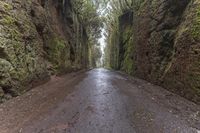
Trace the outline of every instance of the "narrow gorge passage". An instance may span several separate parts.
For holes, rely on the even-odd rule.
[[[0,133],[200,133],[200,0],[0,0]]]
[[[93,69],[93,70],[71,74],[60,77],[52,77],[51,81],[32,90],[23,95],[6,102],[0,105],[0,125],[1,133],[199,133],[200,121],[199,112],[200,106],[186,100],[160,87],[151,84],[145,81],[136,78],[132,78],[124,74],[104,69]]]

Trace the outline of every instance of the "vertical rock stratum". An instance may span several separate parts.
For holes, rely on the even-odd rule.
[[[12,96],[16,96],[26,91],[36,84],[48,80],[51,74],[63,73],[66,72],[86,68],[88,64],[88,39],[86,31],[83,25],[82,25],[78,16],[75,12],[70,0],[9,0],[0,0],[0,97],[0,101],[11,98]]]
[[[140,0],[140,7],[134,10],[130,10],[119,17],[118,33],[111,34],[112,40],[116,40],[110,42],[110,56],[109,57],[110,67],[121,70],[136,76],[160,85],[167,89],[196,102],[200,103],[200,0]],[[127,23],[128,18],[127,15],[133,12],[133,16],[131,19],[131,23]],[[113,60],[115,63],[117,59],[117,63],[113,65]],[[111,52],[111,51],[115,51],[115,53]]]

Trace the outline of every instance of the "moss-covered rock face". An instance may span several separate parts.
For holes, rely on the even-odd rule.
[[[0,11],[1,9],[0,16],[0,55],[0,86],[2,89],[4,94],[10,94],[14,96],[18,95],[26,90],[25,86],[30,82],[37,79],[39,80],[44,77],[47,77],[46,65],[44,60],[42,56],[42,41],[41,41],[30,16],[26,9],[21,7],[24,3],[19,1],[14,1],[10,2],[0,1]],[[26,4],[26,8],[30,8],[30,4]]]
[[[51,1],[25,0],[0,0],[0,99],[7,99],[11,96],[16,96],[26,91],[39,82],[48,80],[51,74],[62,73],[87,67],[88,60],[87,49],[87,36],[77,16],[74,12],[69,0],[67,1],[62,0],[58,1],[50,0]]]
[[[184,14],[183,19],[186,21],[182,21],[178,29],[176,38],[175,47],[176,50],[174,55],[174,59],[177,61],[173,61],[173,65],[171,66],[170,70],[165,77],[166,81],[171,81],[168,79],[170,79],[169,75],[172,75],[175,69],[176,70],[178,66],[181,69],[177,70],[177,75],[175,76],[175,80],[180,82],[179,86],[176,85],[175,87],[182,91],[182,95],[186,97],[195,101],[200,102],[200,78],[199,80],[200,74],[199,75],[200,69],[200,47],[199,42],[200,44],[199,31],[199,21],[200,15],[199,17],[200,2],[197,0],[198,1],[193,1],[189,4],[187,9]],[[169,87],[172,88],[172,86]]]
[[[59,72],[58,73],[62,72],[67,71],[69,70],[71,66],[70,55],[70,48],[68,43],[67,45],[65,40],[64,42],[64,40],[60,38],[55,36],[55,37],[50,38],[48,41],[49,47],[48,45],[47,54],[47,58],[50,63],[51,61],[52,66],[48,66],[50,67],[47,69],[51,70],[51,72],[55,73]]]
[[[196,1],[196,6],[198,6],[194,9],[193,13],[194,11],[194,17],[192,29],[192,34],[195,39],[200,39],[200,7],[199,7],[197,2]]]
[[[133,14],[132,12],[128,12],[121,16],[120,15],[119,22],[119,37],[115,37],[118,38],[119,38],[119,64],[120,69],[128,73],[129,74],[133,75],[134,73],[134,42],[133,37],[134,39],[133,32],[134,28],[133,27]]]
[[[113,62],[111,62],[111,67],[115,69],[120,69],[130,74],[133,74],[139,77],[162,86],[172,91],[198,103],[200,103],[200,0],[141,0],[141,6],[134,13],[132,21],[127,13],[123,14],[119,19],[119,30],[118,34],[112,33],[112,41],[110,46],[112,46],[111,51],[112,56],[110,57],[112,61],[117,60],[117,67],[112,66]],[[117,51],[119,52],[112,53],[112,51]]]
[[[48,70],[55,74],[56,73],[62,73],[80,69],[85,68],[87,67],[88,63],[88,40],[87,35],[85,29],[81,23],[79,18],[78,17],[78,16],[74,11],[70,0],[66,1],[66,0],[57,1],[49,0],[51,1],[42,4],[46,11],[48,11],[47,20],[48,22],[46,27],[44,27],[42,31],[38,30],[40,32],[42,32],[42,37],[44,42],[44,46],[45,56],[48,62]],[[36,27],[38,27],[37,29],[41,29],[40,27],[42,27],[40,23],[37,18],[42,15],[35,13],[34,18]],[[37,10],[33,12],[35,12],[39,9],[37,8],[33,8]]]
[[[200,83],[199,76],[200,68],[199,64],[200,60],[199,45],[200,27],[199,19],[200,15],[199,13],[200,5],[198,0],[191,1],[189,0],[168,0],[164,2],[159,0],[151,0],[144,3],[143,8],[138,11],[135,24],[138,27],[135,31],[136,37],[136,41],[135,43],[137,46],[135,51],[137,56],[136,63],[137,68],[136,75],[140,77],[158,84],[163,86],[168,89],[196,102],[200,103]],[[153,6],[153,10],[149,11]]]

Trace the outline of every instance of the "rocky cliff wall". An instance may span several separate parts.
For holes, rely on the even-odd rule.
[[[136,43],[135,41],[136,49],[135,57],[136,63],[136,68],[135,73],[137,76],[153,82],[154,83],[161,85],[168,89],[196,102],[200,102],[200,47],[200,22],[199,24],[200,16],[200,0],[150,0],[145,2],[144,2],[141,8],[138,12],[135,19],[135,23]]]
[[[77,14],[74,11],[70,0],[21,0],[0,0],[0,99],[3,100],[11,98],[12,96],[16,96],[28,90],[33,86],[49,79],[51,74],[55,74],[67,72],[84,68],[86,68],[88,64],[88,55],[87,34],[79,19]]]
[[[133,12],[128,12],[119,17],[119,50],[119,61],[117,62],[120,62],[119,67],[122,70],[128,73],[129,74],[133,74],[134,72],[134,47],[133,42],[134,42],[133,19]]]
[[[116,41],[120,38],[119,44],[118,42],[116,46],[120,48],[119,49],[117,58],[119,58],[119,69],[136,76],[162,86],[169,90],[174,92],[198,103],[200,103],[200,0],[141,0],[141,7],[134,11],[133,16],[132,23],[127,23],[128,19],[126,13],[119,17],[119,27],[123,27],[119,31],[119,35],[115,36]],[[128,37],[127,41],[127,34],[132,34],[132,37]],[[110,58],[116,58],[114,55]]]

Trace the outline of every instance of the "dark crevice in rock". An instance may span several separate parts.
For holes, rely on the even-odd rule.
[[[33,10],[32,9],[30,13],[32,17],[35,17],[35,11]]]
[[[45,7],[45,0],[41,0],[41,2],[40,3],[43,8]]]
[[[16,90],[12,89],[12,86],[2,86],[2,88],[5,94],[9,94],[13,97],[17,97],[19,95]]]
[[[75,60],[75,54],[74,49],[71,45],[70,48],[70,59],[73,63]]]
[[[5,59],[7,59],[8,55],[6,54],[5,49],[0,47],[0,58]]]

